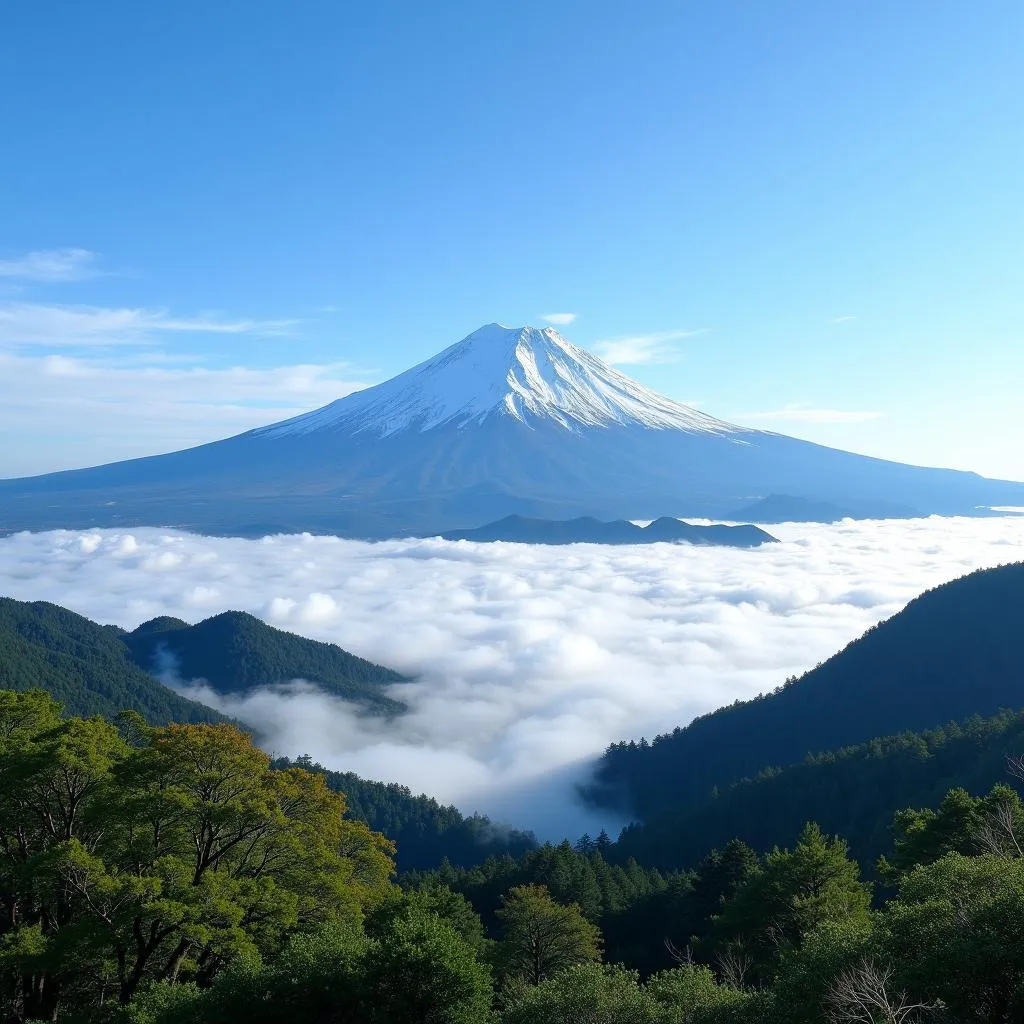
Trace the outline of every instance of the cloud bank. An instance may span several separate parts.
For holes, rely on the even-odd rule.
[[[255,541],[201,537],[165,531],[20,534],[0,540],[0,594],[58,602],[95,619],[130,627],[161,613],[194,621],[230,608],[247,610],[284,629],[326,640],[417,678],[394,689],[411,711],[394,723],[361,719],[347,706],[296,683],[218,706],[262,730],[276,753],[309,753],[329,766],[389,780],[558,838],[601,825],[570,801],[571,783],[610,741],[662,732],[732,700],[750,696],[812,666],[929,587],[981,567],[1024,557],[1024,517],[932,519],[770,527],[784,543],[753,551],[666,545],[636,547],[489,545],[410,539],[371,544],[324,537],[284,536]]]

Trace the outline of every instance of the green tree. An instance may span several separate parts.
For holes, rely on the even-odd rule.
[[[919,1000],[942,999],[956,1020],[989,1024],[1024,1020],[1024,860],[988,855],[970,858],[954,852],[931,864],[914,868],[901,879],[899,897],[887,906],[879,921],[880,947],[897,972],[896,982]]]
[[[575,904],[564,906],[554,901],[545,886],[526,885],[513,888],[503,898],[502,907],[496,914],[503,930],[498,952],[499,962],[506,976],[520,978],[535,985],[571,966],[600,959],[601,937],[599,929],[587,920]]]
[[[454,892],[445,886],[435,885],[423,890],[412,891],[403,895],[408,907],[421,914],[432,914],[449,924],[467,945],[478,955],[484,954],[491,944],[487,937],[481,918],[472,905],[462,894]]]
[[[974,797],[961,787],[950,790],[937,809],[907,809],[896,813],[893,824],[894,848],[891,857],[881,859],[880,872],[888,881],[895,881],[900,875],[916,866],[933,863],[949,853],[955,852],[970,855],[993,853],[1019,857],[1024,855],[1024,805],[1016,791],[1008,785],[996,785],[985,797]]]
[[[330,921],[358,921],[363,909],[389,890],[390,844],[361,824],[344,820],[344,799],[327,788],[323,778],[296,768],[276,772],[248,737],[232,726],[176,726],[138,731],[131,746],[102,719],[60,719],[56,702],[30,694],[5,694],[0,701],[0,900],[7,911],[0,920],[0,967],[7,982],[2,990],[9,1014],[53,1020],[63,1000],[85,1005],[114,997],[127,1004],[143,984],[193,980],[205,986],[232,960],[275,950],[289,933]]]
[[[844,840],[824,836],[816,824],[808,822],[793,850],[775,850],[766,857],[763,868],[740,888],[715,922],[713,945],[720,955],[729,957],[735,980],[741,981],[747,967],[755,978],[764,979],[773,976],[782,953],[800,945],[805,935],[826,921],[868,921],[872,887],[860,880],[860,868],[849,856]]]
[[[229,965],[208,988],[201,990],[192,985],[160,983],[149,987],[123,1009],[120,1019],[131,1024],[234,1024],[237,1020],[253,1024],[329,1024],[334,1021],[346,1024],[365,1024],[362,975],[370,940],[351,924],[332,924],[313,932],[293,935],[267,964],[253,958],[242,958]]]
[[[786,1024],[818,1024],[827,1018],[830,994],[837,980],[854,965],[866,960],[872,952],[873,919],[856,916],[839,921],[825,921],[805,935],[799,948],[788,950],[783,956],[774,990],[777,1004],[786,1008]]]
[[[490,1019],[492,992],[490,969],[476,958],[473,951],[451,925],[433,913],[415,910],[397,915],[369,949],[363,965],[363,1017],[370,1024],[403,1024],[414,1021],[418,1024],[483,1024]]]
[[[717,1016],[724,1020],[736,1018],[731,1015],[740,1013],[751,1001],[751,994],[741,989],[719,983],[709,967],[689,963],[654,975],[647,984],[647,991],[662,1010],[661,1019],[674,1022],[689,1022],[698,1020],[713,1019]]]
[[[619,965],[604,965],[588,963],[574,965],[535,986],[521,985],[509,998],[499,1017],[500,1024],[630,1024],[654,1024],[659,1020],[657,1004],[639,984],[638,975]]]

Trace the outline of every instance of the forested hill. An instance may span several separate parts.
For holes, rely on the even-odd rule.
[[[27,603],[0,597],[0,690],[46,690],[62,703],[67,714],[80,716],[101,715],[110,719],[126,708],[140,712],[151,724],[219,722],[227,720],[211,708],[183,698],[132,663],[117,627],[103,626],[59,606],[44,602]]]
[[[274,763],[279,768],[295,765],[324,775],[330,789],[345,794],[349,817],[364,822],[396,843],[398,867],[404,871],[433,869],[446,861],[455,866],[471,867],[491,856],[509,854],[515,857],[538,846],[534,834],[494,823],[488,817],[476,814],[465,817],[455,806],[443,805],[431,797],[413,794],[409,788],[398,784],[368,781],[352,773],[331,771],[304,757],[293,761],[283,758]]]
[[[1024,755],[1024,712],[1005,711],[990,718],[976,717],[936,729],[875,739],[863,744],[808,757],[803,763],[782,769],[771,769],[715,792],[696,808],[664,810],[624,829],[608,856],[619,864],[634,858],[644,865],[667,870],[694,867],[711,848],[720,848],[736,837],[761,853],[786,844],[808,819],[817,822],[827,834],[842,834],[849,842],[852,855],[868,870],[892,846],[891,820],[900,808],[937,805],[951,788],[982,794],[1007,779],[1008,758]]]
[[[332,644],[312,640],[274,628],[248,613],[229,611],[191,625],[174,618],[162,617],[143,624],[122,638],[139,666],[150,671],[157,665],[160,651],[172,655],[176,672],[184,679],[204,679],[217,693],[232,694],[295,679],[302,679],[341,699],[358,702],[383,713],[401,712],[405,706],[385,694],[385,687],[392,683],[407,681],[401,674],[356,656]]]
[[[1024,708],[1024,562],[973,573],[924,593],[898,614],[875,627],[817,668],[754,700],[735,703],[654,740],[615,744],[603,756],[590,796],[599,803],[624,806],[643,819],[667,810],[677,813],[699,806],[716,786],[723,787],[768,767],[794,765],[811,753],[834,749],[909,730],[922,730],[975,715],[991,715],[1003,708]]]

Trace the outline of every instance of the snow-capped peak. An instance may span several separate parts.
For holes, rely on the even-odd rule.
[[[469,425],[493,416],[508,416],[527,424],[535,420],[550,420],[568,429],[622,425],[718,434],[743,432],[738,428],[666,398],[623,375],[587,351],[568,342],[552,328],[512,328],[490,323],[424,362],[379,385],[354,393],[312,412],[263,428],[255,433],[266,436],[306,433],[323,429],[341,429],[383,436],[409,429],[425,430],[444,424]]]

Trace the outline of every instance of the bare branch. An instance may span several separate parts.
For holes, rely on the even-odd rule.
[[[746,953],[740,944],[732,943],[721,953],[716,958],[715,965],[722,982],[730,987],[740,989],[745,988],[747,975],[753,965],[753,958]]]
[[[694,962],[691,945],[687,944],[682,951],[676,946],[670,938],[665,937],[663,941],[665,947],[671,958],[677,963],[681,965],[692,966]]]
[[[909,1002],[904,992],[890,992],[891,968],[881,968],[866,958],[856,966],[840,975],[831,986],[827,999],[829,1024],[917,1024],[932,1008],[929,1004]]]
[[[987,813],[985,822],[978,835],[978,844],[982,852],[1003,856],[1024,857],[1024,851],[1018,832],[1020,825],[1012,805],[1006,802],[999,802],[996,807]]]

